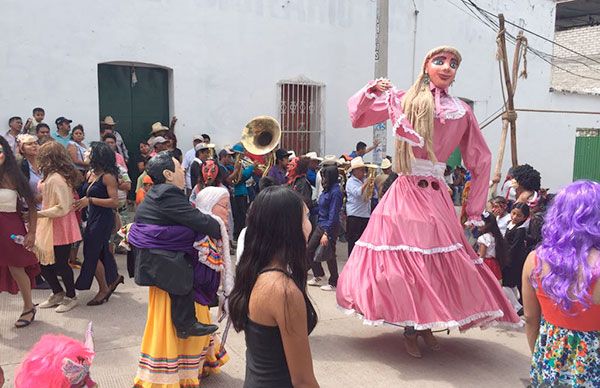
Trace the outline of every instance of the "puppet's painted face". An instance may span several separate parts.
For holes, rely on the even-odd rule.
[[[437,87],[441,89],[447,89],[453,82],[459,65],[459,61],[455,55],[449,52],[442,52],[432,56],[426,65],[426,71],[429,76],[431,82]]]
[[[202,174],[204,179],[204,183],[213,182],[216,180],[218,173],[218,168],[215,162],[211,160],[207,160],[203,165],[202,170]]]

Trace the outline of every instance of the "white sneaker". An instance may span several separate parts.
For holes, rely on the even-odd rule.
[[[56,294],[51,294],[49,298],[45,301],[39,304],[38,307],[43,309],[46,308],[52,308],[57,306],[62,302],[65,297],[65,292],[61,292]]]
[[[70,298],[65,296],[63,300],[60,304],[56,309],[55,311],[58,313],[62,313],[67,312],[71,310],[78,305],[78,302],[77,297]]]
[[[336,287],[329,284],[328,284],[320,287],[321,290],[326,291],[335,291],[336,289]]]
[[[307,285],[310,286],[321,286],[321,281],[323,280],[319,277],[313,277],[313,278],[307,281]]]

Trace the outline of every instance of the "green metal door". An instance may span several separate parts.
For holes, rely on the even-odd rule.
[[[133,183],[138,175],[136,163],[139,159],[139,142],[150,138],[150,128],[153,123],[159,121],[168,126],[169,121],[168,71],[166,69],[103,64],[98,64],[99,105],[100,120],[108,115],[117,121],[117,130],[122,136],[129,152],[129,172]]]
[[[573,175],[573,180],[584,179],[588,179],[600,182],[600,129],[590,128],[592,129],[578,129],[575,147],[575,153]]]

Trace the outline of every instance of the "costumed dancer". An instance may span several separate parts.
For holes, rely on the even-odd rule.
[[[421,358],[416,336],[420,334],[431,349],[440,348],[430,329],[447,329],[457,327],[461,330],[502,322],[511,324],[520,322],[494,275],[469,245],[448,194],[444,178],[445,162],[456,147],[460,149],[466,166],[472,173],[473,181],[467,205],[468,225],[482,226],[481,213],[484,208],[491,164],[491,154],[469,106],[447,92],[461,61],[461,54],[453,47],[438,47],[426,54],[421,73],[409,91],[398,90],[386,79],[373,80],[347,101],[353,127],[367,127],[390,119],[397,138],[395,164],[399,175],[372,214],[366,230],[358,241],[338,280],[337,304],[349,313],[358,313],[368,325],[387,323],[405,327],[405,343],[408,354]]]
[[[135,253],[135,280],[138,285],[149,286],[148,316],[141,347],[141,353],[134,387],[152,387],[158,385],[165,388],[185,386],[194,387],[199,386],[199,369],[206,336],[218,329],[206,319],[208,312],[195,302],[196,294],[193,286],[198,275],[194,271],[194,266],[198,261],[198,251],[193,247],[200,235],[207,234],[215,238],[221,238],[220,224],[211,217],[194,210],[183,192],[185,181],[180,163],[164,150],[149,160],[145,169],[154,183],[136,212],[135,222],[129,229],[128,240]],[[207,284],[219,284],[218,276],[207,272],[202,280]]]
[[[98,386],[91,378],[90,370],[95,354],[94,349],[92,323],[90,321],[85,334],[85,342],[81,342],[72,338],[62,335],[46,334],[40,339],[27,354],[15,373],[15,388],[94,388]]]

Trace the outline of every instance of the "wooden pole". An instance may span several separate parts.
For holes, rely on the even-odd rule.
[[[516,136],[516,114],[514,111],[514,89],[512,85],[507,55],[506,46],[505,18],[503,14],[499,14],[499,19],[500,39],[502,55],[502,64],[505,81],[507,92],[507,111],[506,115],[510,125],[511,139],[511,152],[512,166],[516,167],[518,164]]]

